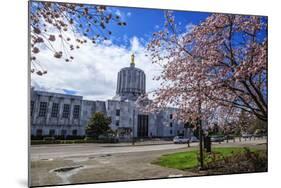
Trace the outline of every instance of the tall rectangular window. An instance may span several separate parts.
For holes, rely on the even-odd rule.
[[[54,129],[50,129],[49,132],[49,136],[55,136],[55,130]]]
[[[36,136],[42,136],[43,134],[43,133],[42,129],[37,129],[36,132]]]
[[[116,126],[119,126],[119,120],[116,120]]]
[[[74,105],[73,113],[73,117],[74,119],[78,119],[80,115],[80,105]]]
[[[34,106],[34,101],[31,101],[31,110],[30,108],[31,112],[30,111],[31,115],[32,116],[33,116]]]
[[[117,109],[116,112],[116,116],[120,116],[120,109]]]
[[[72,129],[72,134],[73,136],[77,136],[77,130],[75,128],[73,131]]]
[[[47,102],[40,102],[39,111],[39,117],[45,117],[47,113]]]
[[[69,118],[70,112],[70,105],[68,104],[64,104],[63,109],[62,119],[63,118]]]
[[[63,129],[62,131],[61,129],[61,135],[63,136],[67,135],[67,130]]]
[[[170,123],[170,127],[173,127],[173,123],[171,121]]]
[[[51,116],[52,117],[58,117],[59,109],[59,104],[57,103],[53,103],[52,107]]]
[[[170,114],[170,119],[173,119],[173,114]]]

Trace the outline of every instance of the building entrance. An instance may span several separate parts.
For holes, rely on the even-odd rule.
[[[148,115],[138,115],[138,124],[137,122],[138,128],[138,134],[137,132],[138,137],[142,138],[144,137],[148,137]]]

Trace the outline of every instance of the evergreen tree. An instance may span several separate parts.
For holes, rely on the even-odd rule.
[[[102,113],[101,112],[97,112],[93,114],[88,123],[86,129],[86,133],[88,137],[92,137],[98,139],[99,136],[101,135],[105,135],[113,131],[111,129],[109,126],[111,122],[111,118],[106,116]]]

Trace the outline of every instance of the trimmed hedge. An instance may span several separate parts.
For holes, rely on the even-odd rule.
[[[78,140],[31,140],[31,145],[49,144],[71,144],[88,143],[117,143],[118,141],[119,140],[110,139],[96,140],[82,139]]]
[[[85,138],[85,136],[77,136],[79,135],[75,136],[73,135],[63,136],[49,136],[51,135],[45,136],[47,135],[41,136],[37,136],[31,135],[31,140],[44,140],[54,138],[52,139],[59,140],[81,140]]]

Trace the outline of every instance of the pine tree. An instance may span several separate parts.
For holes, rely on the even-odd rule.
[[[105,135],[113,131],[111,129],[109,126],[111,122],[111,118],[106,116],[103,113],[99,112],[95,112],[97,113],[93,113],[92,117],[90,119],[86,128],[86,133],[88,137],[92,137],[96,139],[101,135]]]

